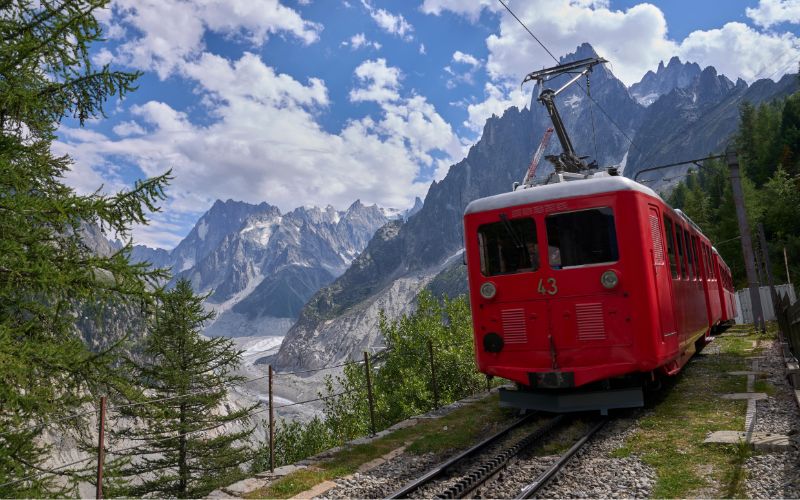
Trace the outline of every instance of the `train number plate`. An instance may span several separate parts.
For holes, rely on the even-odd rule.
[[[557,283],[555,278],[548,278],[545,282],[544,278],[540,278],[538,285],[538,292],[543,295],[556,295],[558,291]]]

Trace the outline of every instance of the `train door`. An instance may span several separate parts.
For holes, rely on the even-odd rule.
[[[659,316],[662,339],[666,341],[671,337],[676,337],[676,329],[670,271],[667,267],[666,255],[668,246],[671,254],[674,255],[671,242],[672,235],[666,235],[670,240],[666,240],[663,231],[659,211],[656,206],[650,205],[648,216],[652,242],[651,254],[655,273],[657,302],[659,311]],[[668,241],[668,245],[663,244]]]

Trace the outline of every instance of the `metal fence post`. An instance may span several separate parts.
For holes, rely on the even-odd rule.
[[[369,355],[367,351],[364,351],[364,361],[368,395],[368,400],[370,416],[371,432],[373,436],[376,434],[375,418],[374,411],[374,402],[372,385],[371,376],[371,370],[370,366]]]
[[[104,440],[106,411],[106,396],[102,396],[100,399],[99,435],[98,440],[97,463],[96,495],[96,499],[103,499],[103,492],[102,488],[103,480],[104,451]]]
[[[269,415],[269,439],[270,461],[270,472],[274,474],[275,464],[275,459],[274,432],[275,428],[274,423],[273,387],[273,369],[270,364],[268,367],[268,393]]]
[[[434,398],[434,407],[438,409],[439,407],[439,397],[436,376],[434,353],[432,340],[429,339],[428,342],[429,353],[431,369],[432,385],[433,394]]]

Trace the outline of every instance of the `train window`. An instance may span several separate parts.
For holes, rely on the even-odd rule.
[[[699,257],[697,237],[693,235],[691,237],[691,245],[692,253],[694,257],[694,264],[695,278],[700,279],[701,275],[701,262]]]
[[[695,263],[693,259],[693,253],[691,249],[691,238],[690,234],[688,230],[684,232],[686,247],[686,253],[688,265],[688,278],[691,279],[696,278],[695,267]]]
[[[484,276],[489,276],[536,271],[539,267],[539,261],[535,220],[529,218],[510,220],[503,218],[501,221],[480,226],[478,230],[481,270]]]
[[[672,221],[668,217],[664,216],[665,235],[667,242],[668,255],[672,277],[673,278],[678,278],[678,270],[674,244],[674,234]]]
[[[548,243],[548,259],[551,268],[556,269],[578,266],[614,262],[618,260],[618,250],[613,211],[608,207],[600,208],[550,215],[546,217],[546,224]]]
[[[676,238],[678,250],[678,254],[682,276],[683,279],[687,279],[688,277],[687,271],[688,269],[684,251],[684,232],[682,228],[679,224],[676,224]]]

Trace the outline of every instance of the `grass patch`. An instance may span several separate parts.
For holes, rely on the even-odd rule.
[[[752,341],[766,338],[754,332],[744,337],[718,337],[714,343],[719,346],[720,354],[702,354],[692,359],[677,378],[671,381],[648,405],[651,409],[639,422],[639,430],[627,439],[623,447],[613,452],[612,456],[625,457],[635,454],[655,469],[658,478],[651,496],[659,498],[710,497],[742,497],[744,493],[744,462],[752,453],[749,446],[704,444],[703,441],[709,432],[721,430],[743,430],[747,402],[719,399],[720,394],[746,391],[746,376],[727,376],[727,372],[749,369],[746,358],[755,355]]]
[[[497,394],[493,396],[454,411],[447,416],[437,419],[421,420],[417,425],[399,430],[368,444],[357,445],[344,450],[314,467],[290,474],[274,482],[265,488],[249,493],[246,498],[288,498],[311,488],[321,482],[354,473],[363,464],[386,454],[404,445],[408,445],[406,450],[411,453],[421,454],[428,453],[443,453],[468,447],[492,432],[498,430],[513,417],[513,412],[499,407]]]

